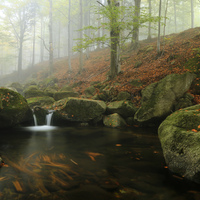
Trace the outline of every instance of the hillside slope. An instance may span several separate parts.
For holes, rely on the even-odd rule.
[[[110,60],[110,55],[109,48],[102,49],[91,52],[89,58],[84,57],[84,70],[79,74],[79,59],[77,53],[72,59],[72,72],[68,73],[68,62],[67,58],[54,59],[54,72],[53,77],[57,77],[59,86],[61,87],[65,84],[73,85],[77,83],[75,89],[81,94],[83,94],[85,89],[90,86],[94,82],[100,82],[112,86],[116,92],[122,91],[126,91],[132,94],[132,100],[136,103],[140,103],[141,94],[141,90],[148,85],[161,79],[167,75],[173,73],[183,73],[187,71],[191,71],[199,74],[200,64],[200,27],[187,30],[183,32],[166,36],[162,41],[161,49],[163,52],[160,57],[157,54],[156,47],[157,43],[155,38],[150,43],[146,40],[140,42],[140,47],[137,51],[133,51],[128,47],[123,51],[121,59],[121,72],[114,80],[108,80],[108,76]],[[48,77],[48,62],[43,62],[36,65],[34,69],[27,70],[26,74],[36,74],[33,76],[37,81],[41,81]],[[198,82],[199,78],[198,77],[190,92],[195,96],[194,103],[199,103],[200,86]]]
[[[157,57],[156,44],[157,46],[156,39],[154,39],[150,42],[146,41],[140,41],[140,48],[136,51],[132,51],[128,48],[123,52],[121,62],[121,68],[122,72],[113,80],[107,80],[107,75],[109,71],[110,55],[108,48],[96,51],[90,53],[90,57],[84,61],[84,69],[82,73],[78,74],[79,66],[79,60],[78,56],[72,59],[72,66],[73,72],[68,74],[68,64],[67,58],[56,60],[54,62],[54,75],[58,80],[60,86],[67,84],[81,83],[75,89],[82,94],[85,88],[89,87],[92,82],[97,81],[104,82],[105,80],[108,85],[113,85],[116,91],[127,91],[131,93],[134,101],[138,102],[140,98],[140,92],[143,88],[152,83],[158,81],[167,75],[173,73],[183,73],[187,71],[192,71],[197,73],[200,68],[199,62],[200,60],[200,28],[199,28],[190,29],[180,33],[168,35],[164,40],[163,38],[161,48],[163,52],[161,56]],[[44,79],[47,75],[46,70],[38,72],[38,80]],[[194,88],[192,92],[195,96],[196,103],[198,103],[198,92],[195,91],[199,88]],[[44,62],[37,65],[40,69],[44,68]],[[199,86],[197,82],[195,86]]]

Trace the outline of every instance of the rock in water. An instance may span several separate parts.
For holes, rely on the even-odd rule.
[[[188,179],[197,183],[200,183],[200,105],[196,105],[178,111],[167,117],[161,124],[158,129],[158,133],[166,163],[171,171],[180,175]]]
[[[163,118],[170,114],[172,112],[173,108],[176,104],[177,100],[181,98],[189,89],[192,83],[195,78],[195,74],[190,73],[186,73],[181,75],[177,74],[172,74],[165,77],[165,78],[160,81],[156,83],[154,83],[148,86],[143,90],[142,91],[142,97],[141,106],[134,116],[136,121],[141,122],[145,122],[154,119]]]
[[[63,110],[66,114],[67,112],[68,120],[72,121],[81,122],[88,122],[97,118],[98,118],[104,114],[106,110],[106,105],[103,101],[95,100],[91,100],[79,98],[75,98],[71,97],[67,99],[65,104],[62,110],[62,112]]]
[[[118,127],[122,127],[126,126],[126,122],[125,121],[119,114],[115,113],[104,117],[103,122],[105,126],[110,127],[116,128]]]
[[[5,88],[0,88],[1,101],[0,106],[0,128],[4,128],[13,127],[19,124],[26,123],[24,122],[29,122],[33,121],[33,117],[32,112],[26,100],[23,96],[16,92],[12,90]]]

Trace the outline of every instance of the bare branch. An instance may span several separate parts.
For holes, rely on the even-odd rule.
[[[39,36],[38,36],[43,42],[43,44],[45,48],[49,53],[50,51],[48,47],[47,47],[45,42],[44,39]]]
[[[101,3],[102,2],[97,1],[101,6],[105,7],[106,6]]]

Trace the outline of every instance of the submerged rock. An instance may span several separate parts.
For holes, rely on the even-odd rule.
[[[169,116],[163,121],[158,130],[158,133],[166,163],[171,171],[180,175],[190,180],[200,184],[200,105],[196,105],[177,111]]]
[[[122,127],[126,126],[126,122],[119,114],[115,113],[104,117],[103,122],[105,126],[110,127],[116,128],[117,127]]]
[[[181,75],[177,74],[173,74],[169,75],[160,81],[156,83],[154,83],[148,86],[143,90],[142,91],[142,95],[141,106],[135,115],[135,119],[139,122],[145,122],[154,119],[163,118],[170,114],[173,111],[174,107],[179,99],[188,91],[192,83],[195,78],[195,74],[190,73],[186,73]]]
[[[25,123],[30,123],[33,121],[33,117],[32,112],[25,98],[20,94],[12,90],[5,88],[0,88],[0,93],[1,97],[0,104],[0,128],[6,128],[13,127],[20,124]]]

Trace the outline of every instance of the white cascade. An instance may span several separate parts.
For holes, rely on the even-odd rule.
[[[48,114],[46,116],[46,124],[47,126],[51,126],[52,117],[53,115],[53,111],[51,109]]]
[[[36,127],[37,125],[37,120],[35,114],[33,114],[34,124]]]

